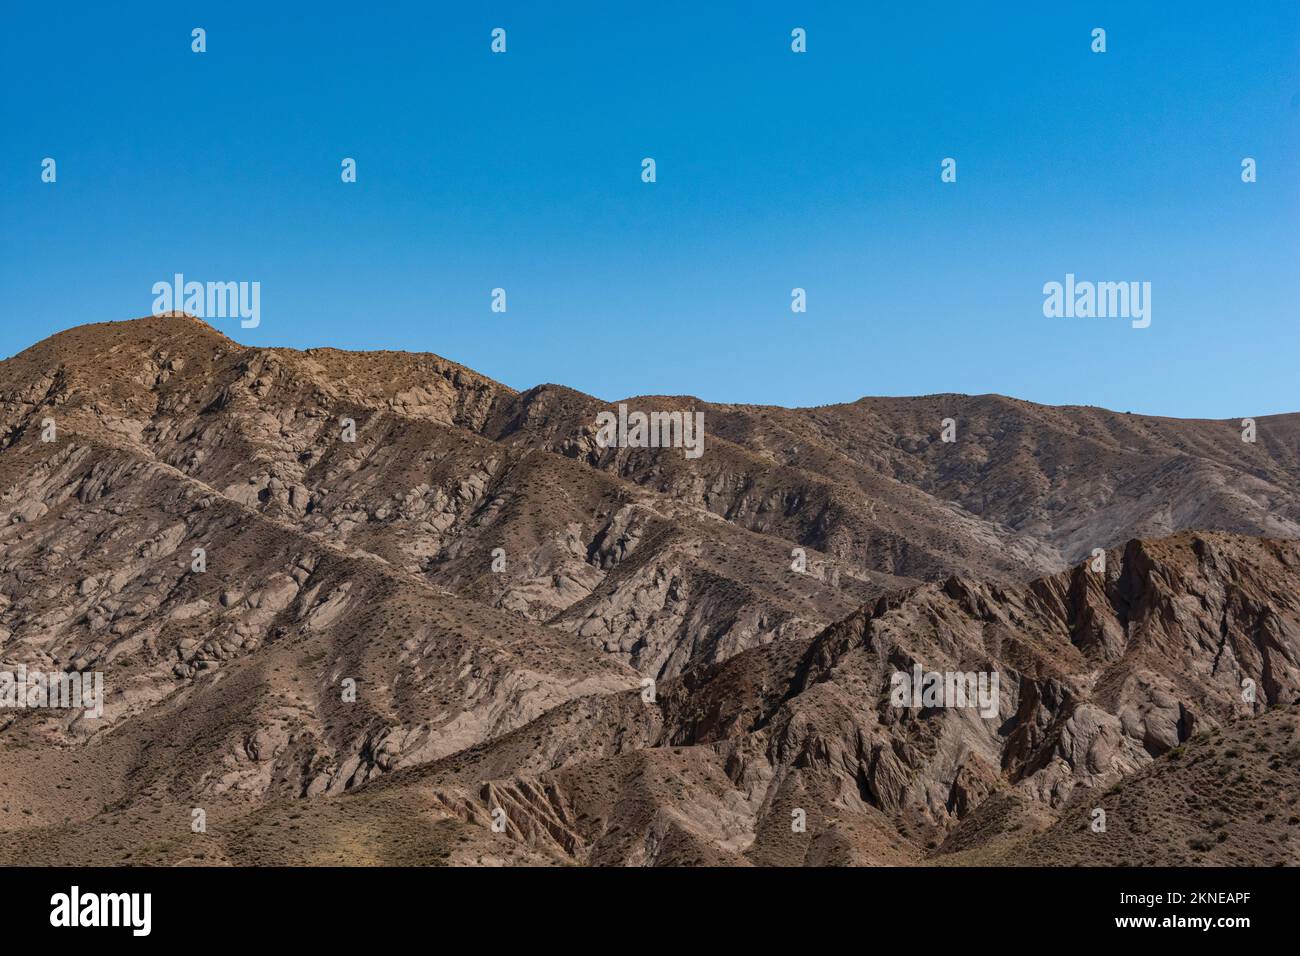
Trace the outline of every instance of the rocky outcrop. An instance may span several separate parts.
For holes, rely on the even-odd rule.
[[[983,808],[1011,808],[1029,833],[1048,825],[1085,793],[1100,794],[1207,732],[1300,703],[1300,546],[1296,542],[1188,534],[1156,542],[1135,541],[1108,556],[1106,573],[1080,567],[1015,588],[956,578],[885,597],[813,638],[747,651],[716,665],[695,668],[659,687],[660,726],[650,749],[692,768],[717,803],[735,812],[705,814],[710,852],[730,862],[791,862],[788,822],[797,810],[810,830],[837,834],[828,858],[841,863],[885,863],[969,850],[968,830],[985,826]],[[574,763],[524,778],[497,780],[479,793],[464,785],[437,797],[447,813],[469,821],[491,811],[483,801],[510,797],[519,840],[585,861],[645,862],[644,841],[654,842],[652,818],[641,819],[638,840],[608,828],[603,792],[619,789],[635,752]],[[962,706],[897,706],[891,697],[893,674],[926,671],[998,674],[999,698],[989,716]],[[1110,647],[1080,637],[1079,621],[1088,621],[1087,633],[1115,635]],[[702,791],[692,791],[671,805],[680,814]],[[814,838],[796,840],[807,863]],[[563,823],[576,818],[590,821],[580,829]]]

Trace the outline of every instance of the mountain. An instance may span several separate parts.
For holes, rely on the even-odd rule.
[[[1250,443],[1240,421],[1181,421],[983,396],[940,395],[804,409],[712,404],[681,396],[622,399],[631,411],[703,412],[704,454],[694,458],[675,447],[602,447],[598,416],[618,406],[553,384],[518,392],[432,354],[247,348],[180,314],[71,328],[0,364],[0,670],[103,673],[104,715],[43,708],[0,708],[0,863],[40,850],[56,862],[647,864],[890,864],[1096,860],[1154,850],[1121,809],[1099,842],[1077,833],[1079,820],[1117,786],[1150,792],[1147,816],[1173,832],[1183,790],[1149,784],[1208,734],[1266,725],[1249,758],[1293,772],[1296,748],[1285,732],[1300,694],[1300,415],[1259,417]],[[998,675],[997,709],[894,706],[890,681],[914,671]],[[1279,823],[1275,853],[1297,862]]]

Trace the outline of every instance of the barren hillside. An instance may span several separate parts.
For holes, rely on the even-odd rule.
[[[764,864],[881,864],[921,862],[1179,860],[1179,813],[1165,810],[1185,751],[1202,773],[1254,774],[1224,747],[1205,757],[1203,733],[1245,734],[1255,765],[1293,774],[1296,748],[1286,733],[1300,686],[1300,415],[1259,418],[1257,442],[1242,442],[1240,421],[1176,421],[1084,408],[1048,408],[998,396],[941,395],[802,409],[707,404],[687,397],[596,398],[553,385],[520,393],[434,355],[243,348],[200,321],[180,315],[76,327],[0,363],[0,668],[103,673],[105,713],[17,707],[0,709],[0,862],[38,846],[61,862]],[[704,412],[705,454],[689,459],[680,448],[599,447],[596,416],[621,401],[636,409]],[[997,673],[1001,691],[995,716],[953,707],[898,707],[890,701],[891,674],[922,671]],[[1129,810],[1096,842],[1075,834],[1084,812],[1139,791],[1163,840],[1125,838]],[[1287,824],[1266,845],[1243,844],[1240,852],[1298,862]],[[1206,848],[1188,861],[1233,861]]]

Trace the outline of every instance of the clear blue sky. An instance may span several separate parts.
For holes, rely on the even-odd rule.
[[[561,3],[249,3],[223,2],[7,6],[0,51],[0,355],[10,355],[63,327],[148,314],[152,284],[182,271],[189,279],[260,281],[262,326],[213,323],[244,344],[432,350],[518,388],[556,381],[605,397],[689,393],[706,399],[808,405],[880,395],[991,391],[1053,404],[1075,403],[1178,416],[1221,417],[1300,410],[1300,6],[1293,0],[1223,3]],[[1151,281],[1153,325],[1136,331],[1123,319],[1045,319],[1041,286],[1070,272],[1083,279]],[[792,27],[808,29],[808,54],[790,52]],[[507,29],[508,53],[490,54],[490,30]],[[958,183],[940,183],[939,162],[958,159]],[[790,313],[793,286],[807,288],[808,313]],[[358,183],[340,182],[341,158],[357,158]],[[509,312],[490,312],[490,289],[507,289]],[[208,53],[190,52],[192,27],[207,29]],[[640,182],[642,157],[657,159],[658,183]],[[1259,182],[1241,183],[1242,157],[1257,159]],[[58,183],[39,181],[44,156],[58,160]],[[1094,26],[1107,29],[1108,53],[1089,51]]]

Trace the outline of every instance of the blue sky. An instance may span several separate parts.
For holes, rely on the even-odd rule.
[[[797,406],[950,390],[1190,417],[1224,417],[1300,410],[1296,387],[1300,337],[1300,10],[1294,0],[1263,0],[1248,5],[1096,3],[405,4],[131,3],[54,16],[41,4],[11,5],[0,49],[0,355],[10,355],[63,327],[148,314],[153,283],[172,277],[261,282],[261,326],[213,321],[244,344],[430,350],[519,388],[557,381],[609,399],[651,393]],[[1152,327],[1138,330],[1122,319],[1044,318],[1042,286],[1069,273],[1091,280],[1152,282]],[[507,29],[507,54],[489,52],[491,28]],[[790,289],[807,289],[808,313],[791,314]],[[508,313],[490,312],[491,288],[507,289]],[[958,182],[940,183],[942,158],[957,158]],[[791,53],[790,30],[807,29],[808,53]],[[341,158],[357,159],[358,182],[340,182]],[[1241,183],[1240,161],[1257,159],[1258,183]],[[206,28],[208,52],[191,53],[190,30]],[[56,158],[58,182],[41,183],[41,159]],[[1107,29],[1107,53],[1091,53],[1091,29]],[[640,182],[644,156],[656,158],[658,182]]]

